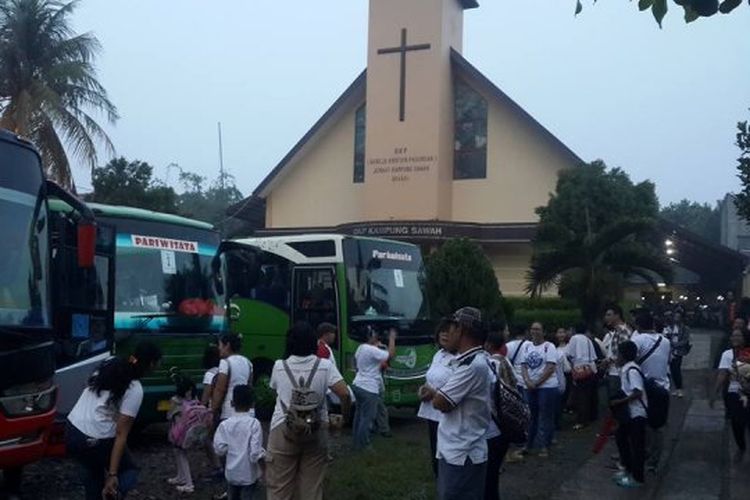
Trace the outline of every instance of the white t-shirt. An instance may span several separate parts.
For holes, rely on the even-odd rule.
[[[136,418],[143,399],[143,389],[140,381],[134,380],[124,394],[118,408],[106,403],[110,396],[110,391],[103,390],[98,394],[90,388],[86,388],[69,414],[68,419],[77,429],[90,438],[99,439],[107,439],[114,438],[116,434],[116,419],[118,413],[129,417]]]
[[[214,367],[209,369],[204,373],[203,382],[202,380],[203,385],[211,385],[213,382],[215,377],[218,373],[219,368],[218,367]]]
[[[549,342],[546,341],[539,345],[535,345],[531,342],[526,343],[522,348],[523,350],[519,356],[523,356],[522,364],[526,366],[529,378],[534,382],[538,382],[541,378],[549,363],[557,365],[558,361],[558,355],[556,347]],[[549,378],[536,388],[558,388],[558,381],[554,372]]]
[[[357,349],[355,353],[355,360],[357,369],[357,373],[353,382],[357,387],[368,392],[376,394],[380,394],[383,383],[381,372],[381,364],[390,358],[389,352],[369,344],[362,344]]]
[[[566,348],[567,357],[569,360],[572,368],[587,365],[591,367],[594,373],[597,371],[596,366],[596,351],[591,339],[584,334],[579,333],[572,336]]]
[[[669,367],[669,361],[671,350],[670,344],[668,340],[660,334],[651,332],[652,333],[641,333],[632,340],[637,346],[637,360],[639,361],[649,352],[656,342],[660,342],[655,351],[644,361],[640,363],[641,370],[646,378],[654,379],[658,385],[667,390],[670,390]]]
[[[728,392],[739,393],[740,391],[740,383],[736,380],[733,369],[733,362],[735,358],[734,349],[728,349],[722,353],[718,367],[719,370],[727,370],[729,373],[729,379]]]
[[[452,373],[453,369],[450,365],[451,360],[456,356],[441,348],[433,357],[431,364],[425,376],[426,385],[436,390],[444,386]],[[442,414],[439,410],[435,409],[431,401],[425,401],[420,404],[419,410],[417,416],[432,421],[439,422],[442,418]]]
[[[236,415],[222,422],[217,429],[213,441],[215,453],[219,456],[226,456],[225,477],[230,485],[242,485],[242,486],[255,484],[262,474],[258,462],[266,455],[263,446],[263,432],[260,422],[249,413],[236,413]]]
[[[277,400],[271,422],[271,430],[285,421],[285,413],[281,405],[281,401],[288,407],[291,400],[293,386],[285,369],[282,360],[277,360],[274,365],[269,384],[277,393]],[[319,394],[322,402],[320,409],[320,422],[328,422],[328,414],[325,402],[325,396],[327,389],[344,380],[337,368],[327,359],[320,359],[320,363],[311,383],[311,388]],[[306,357],[292,356],[286,359],[288,366],[297,380],[301,377],[306,382],[318,356],[314,354]]]
[[[252,384],[253,365],[245,356],[235,354],[221,360],[218,369],[218,374],[228,374],[230,378],[228,382],[227,391],[222,407],[221,418],[225,419],[236,415],[232,406],[233,388],[238,385]]]
[[[481,347],[477,347],[458,356],[451,361],[454,371],[444,386],[438,391],[454,409],[444,415],[438,426],[436,457],[452,465],[463,466],[468,458],[475,464],[486,463],[488,454],[486,436],[491,419],[491,412],[489,403],[491,396],[490,372],[487,362],[487,355]]]
[[[630,396],[636,390],[641,391],[641,397],[628,403],[630,418],[642,417],[646,419],[647,415],[646,409],[648,404],[644,381],[637,363],[630,361],[623,366],[620,374],[621,386],[625,395]]]
[[[526,387],[525,381],[523,378],[522,369],[523,353],[522,349],[526,347],[526,345],[532,343],[525,339],[510,340],[506,345],[507,351],[506,359],[511,363],[518,385],[524,388]]]

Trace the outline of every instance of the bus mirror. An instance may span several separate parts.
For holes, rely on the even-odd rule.
[[[241,308],[236,304],[232,303],[229,307],[229,319],[232,321],[237,321],[240,319],[241,313]]]
[[[220,295],[224,295],[224,288],[222,279],[221,264],[221,252],[218,252],[213,258],[211,262],[211,266],[215,291]]]
[[[90,268],[94,266],[96,241],[96,226],[94,223],[85,221],[80,221],[77,227],[77,240],[78,266],[82,268]]]

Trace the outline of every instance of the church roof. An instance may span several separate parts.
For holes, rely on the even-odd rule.
[[[340,114],[364,102],[366,92],[367,72],[365,69],[312,127],[293,147],[261,182],[253,192],[252,196],[265,198],[271,185],[286,168],[291,167],[294,161],[313,140],[335,121]],[[520,118],[529,123],[540,132],[540,136],[548,141],[570,159],[573,163],[583,163],[583,160],[559,139],[533,117],[453,48],[450,54],[454,72],[471,81],[483,89],[495,99],[505,104],[517,114]],[[463,5],[477,3],[473,0],[461,0]]]

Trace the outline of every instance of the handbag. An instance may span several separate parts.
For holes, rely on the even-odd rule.
[[[586,381],[594,377],[596,373],[593,368],[590,364],[585,364],[583,365],[575,366],[572,370],[572,377],[575,382],[581,382]],[[589,354],[591,354],[592,346],[592,341],[588,339]]]

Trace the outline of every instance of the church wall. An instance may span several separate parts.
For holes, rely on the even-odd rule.
[[[266,227],[271,228],[331,226],[362,220],[361,199],[364,184],[354,184],[353,179],[355,115],[357,105],[333,125],[310,149],[301,162],[290,167],[285,177],[278,182],[267,198]]]
[[[485,245],[484,250],[493,267],[498,280],[501,292],[506,296],[521,296],[526,294],[525,290],[526,284],[525,276],[529,266],[531,258],[531,245],[528,243],[518,243],[516,244],[505,244]]]
[[[487,179],[453,181],[453,220],[471,222],[535,222],[539,219],[534,212],[537,207],[547,204],[550,193],[554,192],[558,174],[561,169],[575,167],[574,163],[540,132],[538,128],[504,104],[491,97],[481,89],[474,87],[488,100],[488,118]]]

